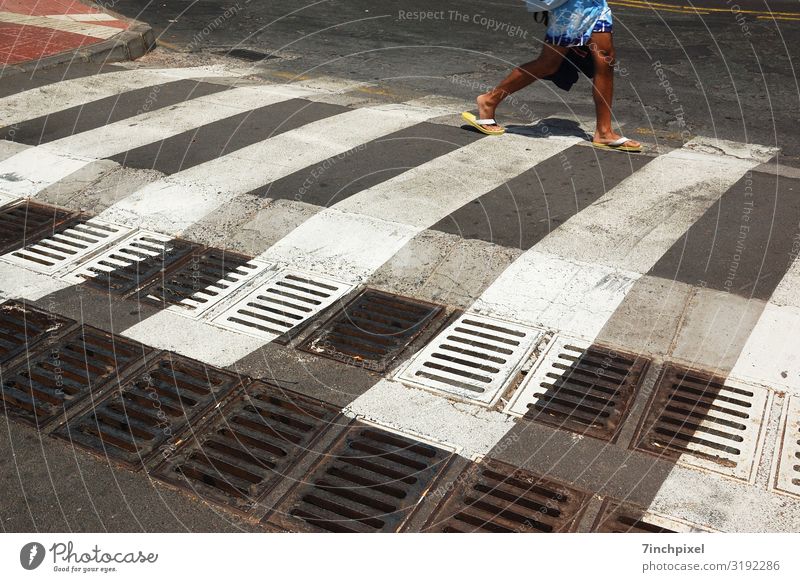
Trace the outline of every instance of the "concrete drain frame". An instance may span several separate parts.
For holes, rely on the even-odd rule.
[[[800,497],[800,395],[789,395],[784,408],[781,420],[781,432],[775,453],[774,466],[774,472],[772,476],[772,485],[774,490]]]
[[[715,472],[753,484],[764,443],[767,415],[774,396],[768,389],[717,376],[668,362],[661,371],[632,445],[637,449],[691,467]]]
[[[544,330],[501,320],[469,312],[465,312],[444,328],[421,350],[395,374],[395,379],[408,385],[489,407],[494,406],[520,370],[544,334]]]
[[[714,530],[670,517],[664,516],[633,504],[609,498],[605,500],[590,531],[598,533],[684,533],[713,532]]]
[[[512,396],[504,411],[517,417],[550,425],[560,429],[613,442],[619,430],[649,367],[650,359],[584,340],[557,334],[550,340]]]

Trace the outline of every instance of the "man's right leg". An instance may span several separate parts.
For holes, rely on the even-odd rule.
[[[539,57],[535,60],[515,68],[497,87],[477,98],[478,112],[478,117],[482,119],[494,118],[496,108],[507,96],[527,86],[537,80],[553,74],[557,71],[566,53],[568,48],[545,43]],[[496,126],[486,126],[490,128]]]

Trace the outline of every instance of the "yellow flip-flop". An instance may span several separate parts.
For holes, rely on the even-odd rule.
[[[632,140],[626,137],[622,137],[607,144],[605,144],[592,141],[592,146],[601,149],[613,150],[634,153],[639,153],[643,150],[641,146],[624,146],[625,143]]]
[[[491,130],[485,126],[491,125],[497,125],[494,119],[477,119],[475,115],[469,112],[463,112],[461,115],[464,120],[483,134],[490,135],[502,135],[506,130],[498,125],[498,129]]]

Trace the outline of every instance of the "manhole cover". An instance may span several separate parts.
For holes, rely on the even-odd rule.
[[[64,418],[68,412],[89,397],[96,398],[113,385],[106,382],[117,377],[130,366],[144,361],[151,350],[144,346],[84,325],[58,341],[41,345],[39,349],[3,376],[1,397],[8,413],[31,424],[43,427],[57,417]]]
[[[425,526],[426,531],[449,533],[466,532],[503,533],[564,532],[573,530],[584,508],[589,495],[490,458],[473,463],[456,479],[454,487]]]
[[[165,276],[168,269],[187,257],[198,246],[186,241],[174,239],[157,233],[139,232],[137,234],[116,245],[77,269],[64,276],[65,280],[85,284],[103,291],[125,296],[152,282],[155,278]]]
[[[20,248],[62,227],[76,216],[73,212],[32,202],[26,200],[14,205],[6,207],[0,210],[0,254],[8,253],[12,250]]]
[[[443,310],[441,306],[371,289],[367,289],[314,333],[303,345],[302,349],[353,365],[383,372],[403,351]]]
[[[603,439],[611,440],[619,427],[649,364],[648,359],[591,344],[586,341],[557,336],[546,349],[512,398],[508,411],[525,419],[543,422],[560,428]]]
[[[242,511],[249,511],[258,499],[268,492],[310,448],[318,437],[337,417],[339,410],[321,402],[262,383],[257,382],[248,386],[245,394],[238,396],[218,414],[214,413],[215,420],[195,434],[195,438],[179,448],[154,474],[158,478],[189,491]]]
[[[800,495],[800,397],[790,395],[783,419],[783,435],[776,481],[776,486],[779,490]]]
[[[76,263],[130,233],[132,229],[96,219],[92,219],[64,228],[59,228],[59,232],[50,235],[20,249],[9,253],[3,258],[7,261],[37,271],[49,274]]]
[[[38,342],[48,337],[55,339],[60,334],[75,321],[32,307],[24,302],[11,300],[3,303],[0,307],[0,364],[5,364],[20,354],[27,352],[34,348]]]
[[[313,317],[329,307],[352,289],[351,285],[328,278],[295,271],[281,271],[215,318],[213,322],[222,327],[257,337],[268,341],[272,341],[291,332],[295,333]]]
[[[268,517],[268,522],[288,531],[373,532],[396,532],[401,528],[421,499],[452,459],[453,453],[418,441],[356,422],[328,451],[324,452],[310,474],[297,484]]]
[[[248,257],[219,249],[210,248],[194,251],[189,260],[163,278],[160,278],[138,294],[141,299],[164,307],[171,306],[172,310],[196,318],[204,313],[270,267],[269,263],[253,260]]]
[[[188,424],[198,419],[211,406],[217,403],[241,383],[236,375],[167,353],[151,364],[148,368],[121,382],[118,390],[86,412],[74,418],[57,430],[55,434],[105,457],[114,459],[136,469],[157,454],[159,447],[164,447],[162,453],[167,457],[178,442],[180,434]]]
[[[769,397],[768,390],[754,386],[736,385],[721,378],[668,363],[660,376],[649,411],[641,426],[638,448],[687,464],[717,471],[730,476],[750,481],[753,475],[764,429],[763,424]]]
[[[610,499],[605,502],[591,531],[603,533],[688,533],[709,531],[703,528],[653,513],[648,510],[629,504]]]
[[[490,405],[496,401],[509,382],[518,371],[542,334],[540,330],[470,313],[466,313],[449,325],[398,374],[399,379],[413,385],[445,392],[470,400]]]

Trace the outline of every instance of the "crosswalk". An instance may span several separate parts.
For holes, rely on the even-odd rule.
[[[467,458],[487,454],[515,429],[514,417],[523,415],[518,392],[509,404],[511,381],[546,342],[589,347],[620,312],[621,305],[696,223],[777,153],[773,148],[697,137],[680,148],[633,162],[622,172],[627,156],[584,149],[583,139],[569,135],[534,136],[511,132],[498,139],[461,136],[455,116],[466,104],[377,103],[348,107],[348,85],[335,92],[300,83],[281,85],[240,83],[235,72],[218,69],[128,69],[54,83],[0,99],[0,126],[19,126],[72,108],[91,109],[92,102],[180,79],[225,84],[225,88],[24,148],[0,161],[0,209],[29,200],[52,203],[47,192],[90,165],[113,159],[119,168],[155,168],[148,183],[110,205],[94,209],[93,227],[81,216],[66,237],[59,233],[0,257],[0,297],[37,300],[79,284],[87,277],[137,265],[142,258],[168,256],[175,239],[217,225],[222,214],[236,230],[263,211],[297,226],[253,252],[248,268],[197,289],[187,303],[203,307],[188,315],[180,306],[157,310],[117,333],[221,367],[233,366],[286,331],[347,300],[413,244],[438,245],[444,236],[474,238],[499,247],[515,238],[502,230],[530,225],[538,234],[519,246],[522,252],[474,297],[472,304],[417,353],[344,407],[345,413],[449,446]],[[800,359],[791,339],[800,331],[800,268],[796,253],[769,269],[779,281],[732,369],[722,375],[800,398]],[[434,374],[429,363],[452,337],[487,337],[484,351],[465,352]],[[112,225],[115,234],[78,252],[63,252],[77,229]],[[607,190],[600,186],[586,196],[575,183],[594,173],[602,179],[604,167],[615,168]],[[264,117],[282,112],[292,119],[277,119],[263,135],[247,123],[254,110]],[[714,256],[694,257],[687,247],[685,260],[733,261],[745,248],[717,249]],[[573,180],[566,155],[576,151],[594,166]],[[548,183],[541,201],[553,211],[531,210],[532,181]],[[173,151],[202,135],[207,147],[176,160]],[[268,295],[285,283],[293,300],[270,304]],[[475,370],[488,370],[489,389],[476,391]],[[520,225],[505,225],[497,216],[514,216]],[[516,348],[502,351],[516,337],[525,337]],[[770,229],[770,224],[747,224],[749,229]],[[648,325],[650,315],[642,312],[639,325]],[[696,281],[689,287],[702,290],[708,282]],[[618,348],[636,353],[637,345],[622,345]],[[742,225],[718,224],[720,230]],[[499,349],[506,359],[490,355]]]

